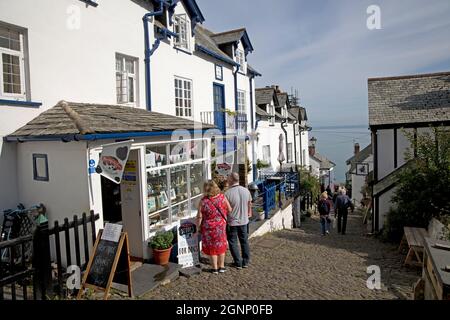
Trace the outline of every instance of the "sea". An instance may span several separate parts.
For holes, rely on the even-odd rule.
[[[362,150],[371,143],[371,135],[368,125],[352,125],[330,126],[313,126],[313,128],[309,135],[310,139],[314,136],[317,140],[316,147],[316,151],[326,157],[337,165],[334,172],[335,183],[345,183],[345,177],[347,169],[346,161],[353,156],[355,143],[359,143]]]

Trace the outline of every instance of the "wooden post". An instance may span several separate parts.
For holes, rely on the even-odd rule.
[[[37,291],[36,294],[37,299],[42,300],[46,300],[48,295],[47,289],[51,289],[51,262],[50,249],[49,234],[48,221],[37,226],[33,238],[33,259],[32,263],[33,267],[36,271],[35,276],[36,286],[35,290]]]

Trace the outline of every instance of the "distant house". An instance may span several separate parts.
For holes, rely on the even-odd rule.
[[[386,78],[368,79],[369,117],[370,126],[372,133],[372,142],[374,165],[373,207],[374,211],[373,227],[376,232],[383,228],[388,212],[393,205],[391,200],[396,188],[398,171],[406,164],[405,151],[410,148],[414,152],[414,146],[407,137],[407,133],[416,138],[422,134],[433,132],[433,127],[443,126],[448,127],[450,123],[450,72],[426,74]]]
[[[282,142],[281,149],[284,155],[284,159],[281,166],[283,170],[296,167],[294,166],[309,164],[309,158],[306,157],[307,153],[308,130],[306,109],[298,105],[297,98],[292,96],[285,92],[281,91],[278,85],[256,89],[255,94],[256,108],[255,106],[256,120],[257,148],[256,148],[259,162],[269,165],[266,171],[280,171],[279,157],[280,153],[280,141]]]
[[[360,150],[360,146],[357,142],[354,147],[354,154],[346,163],[348,167],[347,176],[347,181],[351,186],[351,193],[352,199],[355,203],[359,204],[363,198],[362,188],[366,185],[368,176],[373,169],[373,161],[372,146],[371,144],[362,150]]]
[[[309,150],[309,155],[310,169],[311,173],[319,179],[322,188],[327,188],[329,185],[332,190],[334,187],[334,169],[336,166],[336,164],[327,158],[316,151],[316,139],[312,138],[310,141]]]

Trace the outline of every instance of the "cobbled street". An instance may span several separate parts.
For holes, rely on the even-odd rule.
[[[180,278],[147,294],[143,299],[195,299],[199,300],[208,299],[312,299],[316,300],[325,299],[412,299],[412,285],[420,278],[420,271],[401,267],[404,257],[398,253],[395,246],[383,243],[376,239],[365,236],[365,229],[362,225],[360,216],[355,214],[349,217],[349,228],[347,236],[341,236],[333,230],[330,236],[322,237],[319,232],[319,223],[316,218],[307,219],[301,230],[280,231],[251,241],[252,257],[251,268],[244,270],[228,269],[227,273],[219,275],[210,274],[206,272],[190,278]],[[365,284],[368,278],[367,267],[372,265],[380,266],[382,275],[382,290],[369,290]],[[227,262],[231,262],[231,257],[227,256]]]

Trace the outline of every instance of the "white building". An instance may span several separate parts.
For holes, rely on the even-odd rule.
[[[450,89],[450,72],[426,74],[386,78],[376,78],[368,80],[369,113],[369,122],[372,133],[372,141],[374,168],[373,205],[374,211],[373,227],[376,232],[383,228],[388,212],[394,205],[391,201],[396,189],[396,175],[407,162],[405,158],[405,151],[410,148],[414,151],[414,147],[407,138],[407,134],[417,137],[426,132],[433,133],[433,127],[450,125],[450,97],[448,93]]]
[[[313,137],[309,142],[309,160],[310,164],[309,168],[311,173],[318,178],[321,185],[321,188],[325,190],[328,186],[334,191],[334,169],[336,166],[336,164],[327,158],[316,151],[316,145],[317,139]]]
[[[360,150],[360,146],[357,142],[354,146],[354,154],[351,158],[346,161],[348,168],[347,175],[347,179],[351,186],[351,193],[352,199],[355,203],[359,205],[364,196],[363,191],[364,186],[368,186],[368,178],[370,173],[373,172],[373,164],[372,145],[369,145],[362,150]]]
[[[234,144],[236,136],[246,136],[254,124],[254,77],[260,75],[247,64],[247,58],[253,48],[245,28],[216,34],[203,27],[204,18],[195,0],[166,1],[135,0],[131,1],[101,1],[95,5],[91,2],[78,0],[40,1],[38,7],[25,0],[0,1],[0,139],[0,209],[14,208],[20,201],[27,207],[39,203],[46,205],[50,222],[93,210],[102,216],[99,222],[121,220],[130,236],[132,256],[148,257],[146,242],[157,227],[170,228],[179,216],[192,215],[198,195],[194,174],[206,180],[210,175],[210,162],[211,139],[202,137],[203,131],[211,126],[200,126],[199,122],[213,124],[230,139],[233,150],[238,148]],[[91,171],[93,162],[97,162],[103,145],[134,138],[129,168],[137,177],[132,187],[127,183],[115,186]],[[167,206],[155,212],[147,189],[162,172],[170,175],[182,166],[185,177],[180,179],[189,186],[189,190],[169,200]],[[196,146],[201,143],[203,151],[200,158],[171,162],[166,159],[171,155],[170,134],[174,129],[185,129],[192,136],[184,138]],[[157,169],[148,164],[148,156],[162,155],[166,162]],[[44,21],[37,11],[47,13]],[[171,181],[166,181],[168,197]],[[58,104],[62,100],[74,102]]]
[[[280,171],[280,150],[282,151],[284,158],[281,165],[281,169],[287,170],[296,166],[309,166],[308,147],[308,130],[306,109],[298,106],[295,98],[280,90],[278,86],[261,88],[256,89],[256,137],[257,143],[256,148],[258,157],[256,163],[269,166],[261,170],[264,172],[273,172]]]

